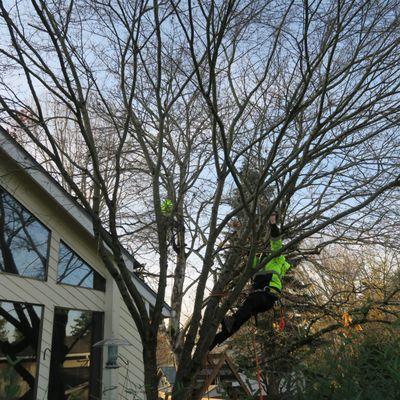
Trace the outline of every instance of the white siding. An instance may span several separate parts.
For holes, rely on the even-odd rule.
[[[104,293],[90,290],[80,290],[76,287],[54,284],[47,282],[37,281],[33,279],[19,277],[6,274],[0,274],[0,291],[2,300],[15,301],[21,301],[22,298],[24,302],[46,305],[48,307],[64,307],[82,310],[99,311],[104,311]]]
[[[120,391],[118,399],[125,400],[132,400],[132,394],[127,393],[127,389],[136,391],[138,400],[144,398],[143,391],[144,390],[143,383],[144,378],[143,373],[142,344],[137,329],[133,328],[132,318],[126,306],[120,296],[120,301],[121,305],[120,310],[120,336],[126,339],[132,345],[120,348],[120,354],[127,364],[126,366],[123,361],[119,370]]]
[[[127,367],[121,362],[122,367],[115,371],[103,370],[103,389],[111,384],[118,386],[119,398],[132,400],[133,396],[128,394],[125,390],[124,385],[129,389],[137,387],[143,388],[143,364],[140,338],[134,323],[130,316],[112,279],[104,267],[96,251],[95,243],[86,230],[76,224],[74,220],[43,191],[13,164],[0,156],[0,184],[44,224],[51,232],[51,238],[48,268],[48,277],[46,282],[4,273],[0,274],[0,300],[18,301],[44,305],[44,312],[42,321],[42,342],[40,348],[40,359],[38,375],[38,385],[37,400],[47,400],[47,390],[48,384],[51,343],[54,307],[62,307],[82,310],[101,311],[105,312],[105,337],[112,335],[128,340],[133,346],[120,348],[120,354],[128,363]],[[107,279],[107,289],[106,293],[94,290],[56,284],[59,244],[60,238],[88,263]],[[116,399],[115,390],[103,395],[104,399]]]

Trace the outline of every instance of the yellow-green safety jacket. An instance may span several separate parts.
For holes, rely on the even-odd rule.
[[[284,254],[279,256],[275,257],[263,266],[254,276],[253,289],[257,290],[269,288],[269,289],[276,290],[280,293],[282,290],[282,280],[285,275],[291,266],[286,260]],[[279,238],[271,238],[270,243],[271,252],[278,252],[282,247],[282,240]],[[265,256],[262,254],[254,257],[253,262],[253,268],[260,264]]]
[[[171,200],[169,199],[165,199],[161,204],[161,212],[164,216],[169,217],[171,216],[173,209],[173,204]]]

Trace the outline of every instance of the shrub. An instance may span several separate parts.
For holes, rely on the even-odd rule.
[[[387,335],[377,333],[364,336],[354,336],[350,338],[345,338],[338,344],[318,352],[318,356],[313,357],[313,361],[302,365],[296,375],[302,377],[298,380],[296,400],[303,400],[384,400],[400,400],[400,332],[396,330]]]

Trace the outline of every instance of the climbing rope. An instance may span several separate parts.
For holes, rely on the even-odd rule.
[[[256,342],[256,327],[253,331],[252,341],[253,343],[253,348],[255,356],[257,371],[257,377],[259,389],[259,399],[262,400],[263,400],[262,389],[261,375],[262,375],[260,363],[257,351]]]
[[[262,379],[262,374],[260,362],[257,351],[256,342],[256,334],[257,330],[258,322],[257,314],[254,315],[255,326],[252,332],[252,340],[254,355],[255,361],[256,359],[257,376],[259,391],[260,392],[259,397],[260,400],[263,400],[262,389],[263,389],[262,384],[261,377]],[[285,324],[284,307],[283,303],[281,299],[279,299],[280,309],[280,315],[278,327],[280,332],[283,332],[285,328]]]
[[[282,332],[284,331],[285,327],[286,323],[285,325],[284,306],[282,300],[283,299],[279,299],[280,306],[280,310],[279,327],[279,331]]]
[[[259,400],[263,400],[262,391],[262,384],[261,380],[262,374],[260,362],[257,351],[256,342],[256,334],[258,325],[258,321],[257,314],[255,314],[254,317],[255,324],[254,327],[252,334],[253,334],[252,337],[253,347],[256,363],[257,373],[257,377],[259,389]]]

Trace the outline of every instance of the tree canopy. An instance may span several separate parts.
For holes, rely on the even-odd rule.
[[[171,334],[178,363],[175,399],[190,399],[195,378],[221,319],[235,302],[253,271],[236,250],[226,255],[226,228],[241,215],[247,216],[236,240],[251,258],[266,239],[264,229],[272,210],[282,209],[282,224],[287,237],[282,253],[312,255],[334,242],[383,243],[396,245],[393,229],[398,227],[399,172],[399,1],[320,1],[316,2],[289,0],[148,1],[139,0],[0,1],[0,71],[0,122],[14,135],[38,151],[51,170],[90,214],[103,262],[116,281],[143,341],[147,399],[157,398],[156,347],[163,303],[171,280],[171,303],[176,315],[171,322]],[[150,316],[122,257],[122,245],[128,246],[147,264],[143,272],[152,277],[158,297]],[[193,297],[190,320],[182,329],[182,301],[191,290]],[[165,217],[160,206],[166,197],[174,203],[171,215]],[[228,296],[207,298],[210,292],[222,293],[233,279],[234,285]],[[247,162],[257,170],[256,180],[245,171]],[[271,190],[269,204],[261,204],[266,189]],[[172,231],[176,238],[175,250],[169,246]],[[234,205],[228,201],[234,191],[238,200]]]

